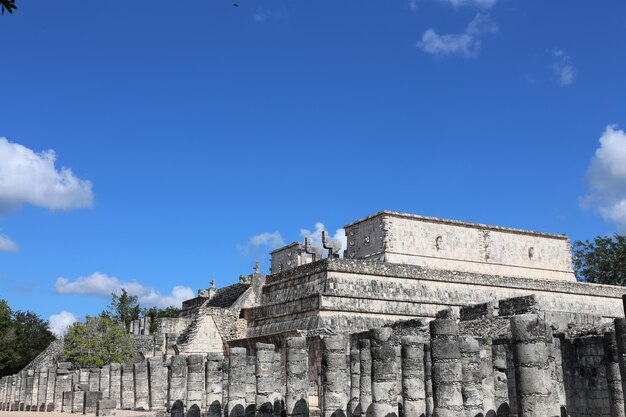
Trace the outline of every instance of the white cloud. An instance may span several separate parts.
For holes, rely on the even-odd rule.
[[[154,305],[162,308],[170,306],[179,306],[185,300],[195,297],[195,293],[193,289],[183,286],[174,286],[170,294],[162,294],[153,288],[145,286],[135,281],[123,282],[117,278],[98,272],[96,272],[86,277],[79,277],[72,281],[64,277],[58,277],[54,287],[55,292],[59,294],[70,294],[93,295],[108,297],[113,293],[120,294],[123,287],[131,295],[137,296],[140,304],[145,305]]]
[[[287,17],[287,13],[285,9],[277,10],[270,10],[262,9],[254,13],[253,20],[260,23],[264,23],[270,20],[275,21],[279,21],[284,19]]]
[[[408,0],[409,8],[410,10],[415,12],[418,9],[417,0]]]
[[[237,244],[237,248],[243,256],[248,256],[252,254],[256,254],[260,251],[266,249],[272,250],[285,245],[284,240],[281,234],[277,232],[265,232],[251,237],[246,245]]]
[[[0,137],[0,213],[15,209],[24,204],[30,204],[55,210],[68,210],[79,208],[91,207],[93,203],[92,184],[88,181],[77,178],[69,168],[62,167],[59,171],[55,167],[56,155],[54,151],[50,150],[37,153],[30,149],[19,144],[10,142],[5,137]]]
[[[324,224],[320,222],[317,222],[313,231],[304,228],[300,229],[300,234],[303,239],[307,237],[311,239],[311,244],[316,247],[322,247],[322,232],[325,228]],[[347,238],[345,234],[345,230],[341,228],[335,231],[331,238],[333,241],[341,244],[341,251],[345,250],[347,246]]]
[[[19,249],[18,245],[9,238],[8,236],[4,235],[0,235],[0,252],[17,252]]]
[[[559,49],[555,49],[550,51],[552,56],[552,61],[551,68],[554,74],[556,75],[560,85],[565,86],[572,84],[576,75],[576,71],[573,65],[572,58],[563,51]]]
[[[475,6],[483,8],[490,8],[495,5],[497,0],[439,0],[440,2],[445,3],[449,3],[455,7],[468,6]]]
[[[425,52],[433,55],[444,56],[456,54],[468,57],[476,56],[481,46],[481,37],[486,34],[497,32],[497,25],[486,15],[478,13],[468,25],[464,32],[457,34],[438,34],[431,28],[425,31],[422,36],[421,40],[417,41],[417,47],[421,49]]]
[[[72,324],[78,321],[76,316],[70,312],[64,310],[59,313],[51,315],[48,319],[49,327],[50,331],[59,337],[64,336],[69,328]]]
[[[587,181],[590,193],[584,198],[583,203],[595,207],[605,220],[616,224],[620,233],[626,233],[626,133],[613,125],[608,125],[599,140],[600,145],[592,158],[587,175]]]

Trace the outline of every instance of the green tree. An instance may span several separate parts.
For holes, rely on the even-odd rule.
[[[152,307],[143,311],[143,316],[151,318],[149,330],[152,335],[157,329],[157,319],[162,318],[175,318],[179,317],[180,312],[180,308],[172,306],[163,309],[156,307]]]
[[[81,367],[99,367],[112,362],[128,364],[134,360],[135,354],[132,339],[126,330],[105,314],[97,317],[87,317],[85,323],[74,323],[66,333],[64,351],[66,359]]]
[[[0,0],[0,5],[1,13],[4,14],[5,10],[11,13],[17,8],[15,4],[15,0]]]
[[[593,242],[587,241],[584,242],[580,241],[575,242],[573,250],[573,260],[577,279],[584,282],[626,286],[626,236],[616,234],[611,236],[599,236],[595,238]]]
[[[0,376],[13,374],[18,372],[31,362],[40,353],[55,339],[54,335],[49,331],[47,321],[43,320],[35,313],[28,311],[24,312],[20,311],[13,312],[5,300],[0,300]]]
[[[138,302],[138,297],[129,295],[123,287],[122,292],[119,296],[115,293],[111,293],[111,303],[107,309],[106,313],[111,319],[124,324],[127,332],[130,330],[130,321],[138,319],[141,312]]]

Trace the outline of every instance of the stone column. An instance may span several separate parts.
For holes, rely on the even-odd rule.
[[[256,378],[255,374],[256,364],[256,358],[253,356],[247,356],[246,377],[246,417],[255,417],[256,411]]]
[[[54,406],[54,411],[59,412],[62,410],[63,392],[71,391],[72,385],[71,376],[69,370],[71,363],[66,362],[62,362],[57,364],[55,385]]]
[[[104,365],[100,371],[99,382],[100,390],[102,393],[104,399],[110,399],[110,365]]]
[[[144,411],[149,409],[149,394],[148,373],[147,362],[143,362],[134,364],[134,384],[135,402],[134,409]]]
[[[323,406],[322,417],[345,417],[348,400],[348,377],[347,360],[345,346],[345,338],[342,336],[332,336],[322,338],[322,364]]]
[[[222,411],[223,409],[222,402],[222,381],[223,355],[220,353],[215,353],[211,352],[207,354],[206,371],[205,381],[206,383],[206,393],[207,417],[223,417]]]
[[[619,367],[620,371],[620,375],[626,376],[626,319],[622,317],[614,319],[614,323]],[[622,392],[626,394],[626,377],[622,377]]]
[[[110,366],[110,399],[115,400],[117,408],[121,408],[121,365],[117,363],[111,363]]]
[[[351,345],[350,354],[350,398],[348,406],[348,417],[360,417],[361,412],[359,404],[360,398],[360,353],[358,343],[356,343]]]
[[[287,349],[286,356],[286,415],[289,417],[309,417],[308,389],[308,354],[306,342],[306,338],[302,337],[293,337],[286,340]]]
[[[274,354],[274,344],[256,343],[256,362],[255,366],[256,380],[256,396],[255,400],[257,413],[258,417],[272,417],[274,413],[274,393],[279,389],[275,385],[276,379],[273,372]]]
[[[426,417],[432,417],[434,410],[433,394],[432,377],[432,363],[430,345],[428,343],[424,345],[424,363],[425,377],[426,413]]]
[[[148,382],[150,394],[150,411],[161,411],[166,409],[167,401],[167,392],[168,370],[160,357],[148,358]]]
[[[64,391],[62,392],[61,405],[61,409],[60,411],[64,413],[70,413],[72,412],[73,392],[74,391]]]
[[[404,336],[401,341],[402,345],[402,378],[403,416],[410,416],[421,417],[425,416],[426,410],[425,380],[424,369],[424,344],[417,336]]]
[[[27,371],[23,371],[19,373],[20,377],[19,403],[18,410],[20,411],[24,411],[25,405],[26,397],[28,382],[28,376]],[[31,382],[31,387],[32,385],[32,380]]]
[[[97,411],[97,405],[98,401],[102,400],[102,392],[98,391],[90,391],[85,393],[84,402],[84,414],[95,414]]]
[[[178,400],[182,403],[183,409],[186,399],[186,363],[185,358],[179,355],[172,356],[169,372],[169,380],[168,403],[168,409],[171,409]]]
[[[79,377],[78,384],[80,384],[86,391],[88,388],[89,381],[90,369],[89,368],[82,368],[78,370]]]
[[[82,391],[73,391],[71,394],[71,413],[79,414],[83,414],[85,401],[85,391],[80,390]]]
[[[459,339],[459,346],[461,355],[462,371],[462,391],[465,413],[466,417],[474,417],[482,413],[483,409],[483,391],[482,380],[480,372],[481,368],[480,359],[480,347],[478,341],[474,338],[470,336],[461,336]]]
[[[509,398],[507,378],[507,361],[506,346],[503,344],[497,344],[492,346],[494,391],[494,402],[495,410],[498,416],[508,415],[509,407]]]
[[[229,353],[229,374],[228,379],[229,383],[228,402],[228,417],[241,417],[245,416],[246,404],[247,369],[247,355],[246,348],[238,347],[232,347]]]
[[[38,369],[31,369],[32,373],[30,385],[30,394],[27,393],[27,398],[26,411],[38,411],[37,402],[38,393],[39,377],[39,373]]]
[[[200,417],[201,413],[204,408],[205,394],[205,369],[204,356],[199,354],[195,354],[187,356],[187,398],[186,405],[188,417]]]
[[[6,397],[6,393],[7,383],[8,377],[4,377],[0,378],[0,411],[5,411]]]
[[[88,390],[91,391],[95,392],[97,391],[101,391],[100,386],[100,369],[98,368],[91,368],[90,370],[89,368],[88,381]],[[95,411],[95,404],[94,406],[94,413]]]
[[[623,388],[622,390],[622,378],[620,373],[616,337],[614,332],[606,332],[604,335],[605,357],[606,369],[606,377],[607,381],[611,415],[611,417],[626,417]]]
[[[282,417],[284,409],[284,397],[286,393],[285,379],[286,371],[286,366],[283,366],[282,361],[282,355],[279,351],[274,353],[273,368],[273,372],[275,379],[274,383],[277,390],[274,394],[273,398],[274,410],[274,417]]]
[[[56,366],[54,365],[50,367],[49,366],[48,371],[47,384],[45,398],[45,404],[44,411],[48,412],[54,410],[54,404],[56,380]]]
[[[494,394],[495,396],[492,350],[492,338],[480,338],[478,340],[480,348],[480,372],[481,384],[483,392],[483,409],[486,416],[490,411],[495,412],[496,408]]]
[[[552,416],[553,408],[550,400],[552,384],[549,365],[548,350],[546,343],[546,328],[544,320],[533,314],[524,314],[511,317],[511,329],[514,346],[513,352],[514,356],[518,412],[519,417]]]
[[[127,410],[131,410],[135,408],[134,375],[134,369],[133,365],[129,365],[123,364],[121,372],[121,409]]]
[[[432,370],[432,376],[434,411],[433,416],[438,417],[457,417],[462,415],[464,410],[462,392],[462,368],[458,337],[459,331],[457,322],[453,319],[450,311],[443,311],[438,314],[436,319],[430,322]]]
[[[560,410],[559,389],[556,365],[556,356],[561,356],[560,348],[557,353],[555,346],[554,339],[551,326],[546,325],[546,336],[545,341],[548,354],[548,360],[549,372],[548,376],[550,379],[550,396],[549,401],[551,408],[550,416],[560,416],[561,412]]]
[[[399,417],[398,403],[397,380],[399,378],[400,370],[397,366],[396,355],[396,350],[390,339],[392,332],[391,328],[386,327],[378,329],[371,330],[372,380],[372,417]]]
[[[359,401],[360,417],[371,417],[371,408],[372,400],[371,391],[372,377],[371,379],[372,364],[370,346],[370,339],[359,339],[359,346],[360,373],[359,378]]]
[[[20,378],[20,374],[15,374],[17,375],[13,375],[12,390],[11,400],[10,411],[19,411],[19,403],[20,383],[21,385]]]

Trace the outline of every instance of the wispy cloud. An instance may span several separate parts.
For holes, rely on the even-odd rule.
[[[498,28],[488,15],[478,13],[468,25],[464,32],[456,34],[445,34],[441,35],[437,33],[431,28],[425,31],[422,36],[421,40],[417,41],[417,47],[427,53],[438,56],[457,55],[461,55],[467,57],[473,57],[477,55],[481,47],[482,37],[487,34],[497,32]]]
[[[7,236],[5,235],[0,235],[0,252],[17,252],[19,249],[18,245]]]
[[[409,9],[414,12],[417,11],[418,7],[418,0],[408,0]]]
[[[552,63],[550,67],[556,76],[558,81],[561,86],[566,86],[572,84],[576,75],[576,70],[573,65],[572,57],[568,55],[562,50],[558,49],[554,49],[549,51],[552,59]]]
[[[70,326],[78,321],[76,316],[70,312],[64,310],[59,313],[51,315],[48,319],[49,328],[51,332],[55,334],[57,337],[61,337],[65,335]]]
[[[582,200],[583,206],[592,206],[600,213],[605,220],[616,224],[620,233],[626,233],[626,133],[613,125],[608,125],[599,140],[600,144],[591,160],[587,175],[587,181],[590,193]]]
[[[117,278],[100,272],[96,272],[88,276],[75,278],[73,281],[64,277],[58,277],[53,290],[58,294],[68,294],[91,295],[109,297],[111,293],[120,294],[123,287],[130,295],[137,296],[140,304],[160,307],[179,306],[183,301],[194,297],[195,293],[193,289],[183,286],[174,286],[169,294],[163,294],[151,287],[145,286],[136,281],[131,281],[123,282]]]
[[[284,240],[282,236],[279,232],[265,232],[251,237],[246,244],[237,244],[237,248],[243,256],[257,255],[260,251],[267,250],[271,251],[284,245]]]
[[[303,239],[307,237],[311,239],[311,244],[316,247],[322,247],[322,231],[326,230],[324,224],[318,221],[315,225],[314,230],[310,230],[305,228],[300,229],[300,235]],[[347,245],[347,240],[344,229],[340,228],[335,231],[331,238],[331,240],[341,244],[342,251],[346,249]]]
[[[279,21],[283,20],[287,18],[287,10],[283,8],[278,10],[260,9],[253,14],[253,20],[259,23],[264,23],[270,21]]]
[[[57,170],[55,166],[56,154],[52,149],[38,153],[22,145],[10,142],[5,137],[0,137],[0,214],[17,208],[24,204],[29,204],[54,210],[69,210],[79,208],[92,207],[93,201],[92,184],[88,181],[77,178],[69,168],[63,167]]]
[[[485,8],[490,8],[494,6],[497,0],[439,0],[439,2],[446,3],[453,5],[454,7],[471,6]]]

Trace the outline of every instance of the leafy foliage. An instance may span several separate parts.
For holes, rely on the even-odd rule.
[[[129,330],[131,321],[138,319],[141,312],[138,302],[138,297],[129,295],[126,290],[127,289],[122,288],[122,294],[118,296],[117,294],[111,292],[111,303],[108,308],[106,314],[112,319],[117,322],[124,323],[127,333]]]
[[[157,330],[157,324],[156,319],[163,318],[175,318],[179,317],[180,312],[180,308],[172,306],[162,309],[156,307],[152,307],[143,311],[143,316],[151,318],[149,332],[152,334]]]
[[[108,316],[104,314],[97,317],[87,317],[86,323],[74,323],[70,328],[65,338],[64,352],[67,360],[71,361],[81,367],[100,367],[108,363],[132,363],[135,356],[132,339],[125,329]]]
[[[4,14],[5,10],[11,13],[17,8],[15,4],[15,0],[0,0],[0,9],[2,14]]]
[[[594,283],[626,286],[626,236],[616,234],[611,236],[599,236],[595,238],[593,242],[587,241],[584,242],[580,241],[575,242],[573,251],[577,280]]]
[[[48,328],[48,323],[33,312],[28,311],[24,312],[20,311],[13,312],[5,300],[0,300],[0,376],[8,375],[17,373],[27,365],[53,341],[55,337]]]

